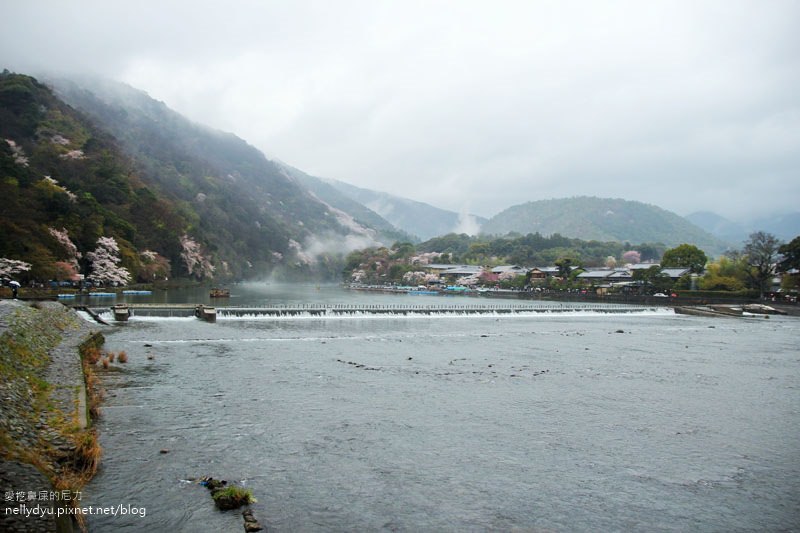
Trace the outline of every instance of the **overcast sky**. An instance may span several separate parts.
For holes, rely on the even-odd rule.
[[[195,121],[235,133],[267,154],[317,176],[328,177],[449,208],[489,216],[524,201],[579,195],[617,197],[648,202],[682,214],[708,209],[735,218],[799,209],[800,184],[800,1],[562,1],[302,1],[49,1],[0,1],[0,67],[29,74],[45,69],[96,73],[129,83]]]

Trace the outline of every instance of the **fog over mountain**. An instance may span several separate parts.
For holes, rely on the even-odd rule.
[[[340,2],[211,2],[207,0],[129,3],[82,0],[71,3],[43,1],[0,3],[0,67],[35,75],[43,71],[92,72],[129,83],[196,122],[234,133],[262,151],[308,173],[427,203],[458,213],[474,213],[488,218],[519,202],[579,195],[622,198],[658,205],[681,215],[708,210],[735,221],[795,212],[800,196],[800,43],[800,3],[788,0],[760,3],[741,0],[580,2],[374,2],[347,0]]]

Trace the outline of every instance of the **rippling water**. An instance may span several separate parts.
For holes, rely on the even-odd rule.
[[[212,325],[193,319],[135,319],[107,334],[107,349],[127,351],[130,362],[99,373],[108,393],[99,427],[105,454],[101,471],[84,493],[84,504],[106,506],[120,504],[147,508],[145,517],[92,517],[93,531],[243,531],[241,513],[216,511],[207,490],[188,480],[208,475],[242,484],[254,491],[254,515],[272,531],[677,531],[796,530],[800,521],[800,364],[798,319],[711,319],[674,315],[665,311],[630,314],[584,314],[499,317],[474,316],[227,319]],[[346,293],[333,288],[288,288],[270,286],[234,288],[231,303],[365,302],[392,303],[411,297]]]

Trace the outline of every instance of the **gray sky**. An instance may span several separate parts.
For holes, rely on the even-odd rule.
[[[490,216],[509,206],[531,200],[580,195],[618,197],[652,203],[681,214],[703,209],[738,218],[799,209],[800,181],[800,1],[640,1],[334,1],[62,1],[25,0],[0,2],[0,67],[29,74],[43,68],[96,73],[127,82],[196,121],[234,133],[268,154],[310,173],[396,194],[454,210]]]

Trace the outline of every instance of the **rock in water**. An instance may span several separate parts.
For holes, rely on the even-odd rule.
[[[263,528],[253,515],[252,510],[248,509],[243,511],[244,523],[244,528],[247,533],[254,532],[263,530]]]

